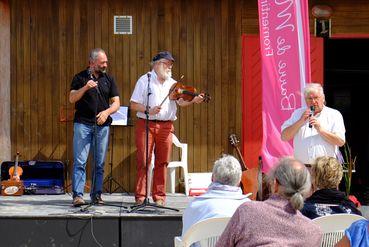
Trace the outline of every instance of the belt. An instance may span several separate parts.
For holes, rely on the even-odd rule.
[[[172,120],[161,120],[153,119],[149,119],[149,122],[158,122],[159,123],[172,122]],[[146,119],[140,118],[138,119],[145,121],[146,121]]]

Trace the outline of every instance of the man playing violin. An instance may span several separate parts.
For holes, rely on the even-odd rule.
[[[204,102],[202,94],[196,96],[190,101],[186,101],[181,98],[174,100],[169,97],[170,91],[172,87],[176,82],[172,77],[172,70],[174,59],[170,52],[166,51],[162,51],[153,57],[151,64],[152,70],[146,74],[142,75],[138,80],[130,100],[132,110],[136,111],[137,119],[135,132],[136,136],[137,158],[137,174],[135,194],[135,199],[137,204],[142,204],[146,196],[146,156],[145,152],[146,132],[145,126],[146,114],[148,114],[149,120],[148,126],[149,130],[148,137],[148,147],[149,157],[148,164],[150,164],[152,151],[154,150],[155,160],[155,170],[153,178],[153,183],[152,196],[154,201],[161,206],[165,204],[166,195],[165,191],[166,185],[166,181],[167,167],[169,160],[172,147],[172,133],[174,130],[173,123],[176,119],[177,105],[182,106],[187,106],[196,103]],[[148,111],[146,112],[147,101],[149,101],[148,107]]]

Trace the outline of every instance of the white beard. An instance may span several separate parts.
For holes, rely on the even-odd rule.
[[[166,72],[163,73],[163,78],[166,80],[170,79],[172,76],[172,72],[170,71]]]
[[[171,70],[166,71],[163,67],[164,66],[160,66],[158,70],[158,73],[159,77],[165,80],[167,80],[171,78],[172,77],[172,73]]]

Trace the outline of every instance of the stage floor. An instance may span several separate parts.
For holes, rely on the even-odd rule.
[[[26,195],[15,197],[0,196],[0,236],[1,246],[25,246],[29,247],[52,246],[129,246],[149,246],[168,247],[174,245],[174,237],[181,235],[182,227],[182,214],[191,198],[181,194],[168,194],[166,206],[179,211],[146,207],[144,211],[130,212],[131,206],[135,205],[133,194],[119,193],[112,194],[103,194],[102,197],[106,204],[102,206],[98,205],[86,206],[78,208],[72,206],[72,198],[70,194],[56,195]],[[367,219],[369,215],[369,206],[362,206],[361,211]],[[89,203],[87,194],[85,198]]]
[[[72,202],[72,197],[70,194],[56,195],[33,195],[11,196],[1,196],[0,203],[0,217],[3,218],[15,218],[19,217],[23,218],[34,217],[74,217],[72,216],[81,217],[84,215],[94,214],[95,217],[111,217],[134,216],[145,215],[145,217],[149,215],[156,216],[154,215],[169,216],[181,216],[191,197],[188,197],[183,194],[167,194],[167,201],[165,206],[171,208],[178,209],[178,211],[148,207],[143,212],[129,213],[131,206],[136,206],[133,194],[119,193],[107,194],[109,193],[105,193],[101,196],[105,203],[105,205],[82,206],[81,208],[73,207]],[[84,198],[88,204],[89,202],[89,195],[85,195]],[[153,203],[151,196],[149,201]]]
[[[0,236],[1,246],[25,246],[29,247],[52,246],[145,246],[158,246],[162,247],[174,245],[174,237],[181,235],[182,225],[182,214],[191,198],[181,194],[168,194],[166,206],[179,211],[150,207],[145,207],[143,211],[130,212],[131,206],[135,205],[133,194],[129,195],[125,193],[114,193],[112,194],[103,194],[102,197],[106,205],[95,205],[78,208],[72,206],[72,198],[70,194],[56,195],[40,195],[0,196]],[[88,194],[83,198],[89,202]],[[150,196],[150,203],[154,202]]]

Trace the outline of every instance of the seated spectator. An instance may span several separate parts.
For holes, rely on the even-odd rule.
[[[349,228],[345,230],[345,235],[336,245],[336,247],[356,247],[369,246],[369,221],[362,219],[364,220],[359,220],[353,223]]]
[[[336,158],[324,156],[316,159],[315,164],[312,165],[311,171],[313,179],[313,186],[316,190],[310,197],[306,199],[305,204],[301,212],[307,217],[311,219],[326,215],[345,213],[356,214],[361,215],[361,212],[356,207],[354,203],[346,197],[345,193],[337,190],[343,175],[343,168]]]
[[[208,218],[232,216],[238,206],[245,202],[250,201],[247,196],[242,194],[242,191],[239,186],[242,173],[239,161],[231,155],[226,155],[216,161],[215,161],[212,173],[212,182],[209,186],[207,192],[193,199],[186,208],[183,215],[183,223],[182,236],[194,224],[201,220],[207,219]]]
[[[311,186],[310,174],[306,167],[300,162],[292,158],[282,158],[268,176],[271,184],[271,195],[266,201],[253,201],[245,203],[238,208],[232,217],[225,230],[219,239],[216,245],[217,247],[246,246],[319,246],[322,238],[322,230],[310,220],[302,215],[299,210],[303,205],[305,196],[310,192]]]

